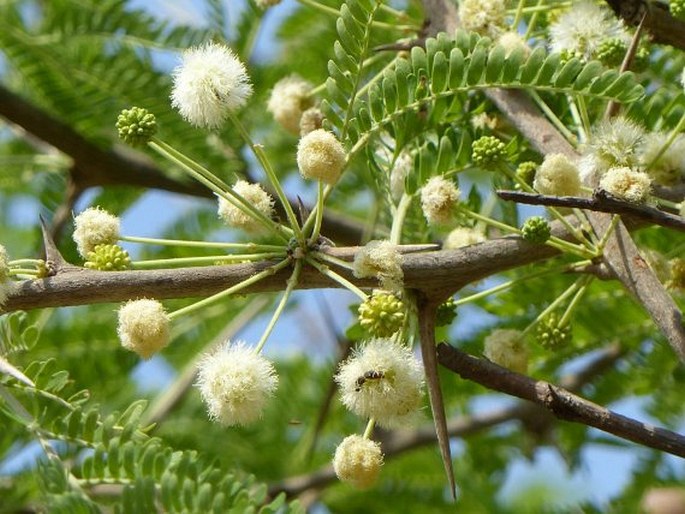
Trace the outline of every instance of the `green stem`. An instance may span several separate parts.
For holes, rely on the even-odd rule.
[[[604,249],[611,235],[615,229],[617,225],[620,220],[620,216],[615,213],[612,217],[611,222],[609,226],[598,243],[597,246],[597,256],[602,255]]]
[[[262,336],[256,345],[255,352],[259,354],[262,350],[276,323],[280,317],[292,292],[297,284],[302,267],[302,260],[298,258],[295,262],[293,273],[288,280],[286,289],[271,319]]]
[[[583,277],[575,281],[570,287],[569,287],[545,309],[538,315],[534,321],[525,328],[522,335],[524,336],[530,332],[535,326],[562,303],[579,289],[579,284],[587,279],[587,277]]]
[[[291,235],[289,229],[275,222],[256,209],[253,205],[248,202],[241,196],[237,194],[225,183],[208,170],[162,141],[154,137],[148,146],[173,163],[178,165],[191,175],[191,176],[221,197],[257,220],[268,229],[273,232],[287,242]]]
[[[485,290],[460,299],[455,301],[455,305],[458,306],[472,302],[510,288],[520,283],[526,282],[533,279],[552,274],[563,273],[572,270],[582,264],[583,265],[590,264],[591,260],[587,260],[570,265],[566,265],[536,272],[517,278]]]
[[[286,267],[290,264],[290,259],[285,259],[280,262],[260,272],[237,284],[229,288],[204,299],[182,308],[170,313],[168,317],[172,320],[178,317],[204,307],[233,294],[265,278],[274,274],[280,270]]]
[[[235,115],[231,114],[230,119],[252,151],[257,158],[265,172],[284,209],[289,222],[295,236],[303,246],[305,242],[304,237],[295,213],[289,201],[271,164],[266,155],[262,146],[255,144],[250,135],[241,122]]]
[[[584,97],[580,96],[571,99],[575,100],[574,104],[577,105],[578,111],[580,115],[582,123],[583,131],[583,137],[581,138],[581,142],[586,142],[591,132],[591,123],[588,109],[587,104]]]
[[[397,245],[401,244],[401,236],[404,223],[409,206],[410,207],[413,196],[408,194],[405,192],[402,196],[398,205],[394,213],[390,236],[390,243]]]
[[[340,14],[339,10],[330,7],[326,5],[321,4],[313,0],[296,0],[303,5],[311,7],[315,9],[332,15],[338,17]]]
[[[38,275],[39,271],[37,269],[29,268],[13,268],[9,270],[9,276],[30,275],[34,276]]]
[[[526,32],[524,36],[524,40],[530,39],[532,33],[537,22],[539,11],[535,10],[528,24]],[[544,5],[545,1],[546,0],[538,0],[537,6],[528,9],[539,9]]]
[[[203,264],[207,264],[230,263],[248,261],[259,261],[276,258],[282,258],[286,256],[285,251],[276,252],[249,254],[219,255],[211,256],[205,256],[159,259],[132,262],[133,269],[154,269],[158,267],[170,265],[179,266]]]
[[[516,31],[522,17],[525,0],[519,0],[515,11],[514,19],[510,27],[512,31]]]
[[[309,240],[310,244],[314,244],[318,239],[320,232],[323,218],[324,200],[324,183],[320,180],[318,181],[317,198],[317,203],[315,207],[315,220],[314,227],[312,231],[311,236]]]
[[[305,233],[309,233],[312,229],[312,225],[316,223],[316,220],[319,202],[323,205],[332,191],[334,187],[331,185],[326,185],[323,191],[322,197],[317,198],[317,205],[314,210],[310,212],[307,219],[304,223],[302,230]]]
[[[44,260],[40,259],[23,258],[23,259],[10,260],[7,265],[10,267],[21,265],[34,265],[39,266],[44,264]]]
[[[232,243],[182,240],[166,239],[153,238],[133,236],[120,236],[119,240],[134,243],[142,243],[167,246],[210,248],[235,249],[274,251],[284,250],[286,248],[281,245],[269,245],[253,243]]]
[[[309,254],[314,258],[321,260],[348,270],[352,271],[354,267],[352,263],[322,252],[314,251]]]
[[[363,434],[363,438],[366,439],[371,439],[371,436],[373,432],[375,425],[375,420],[374,418],[370,418],[367,423],[367,425]]]
[[[549,120],[565,138],[568,142],[575,146],[576,139],[573,134],[542,99],[536,91],[532,90],[529,93],[531,97],[537,105],[543,112]]]
[[[315,268],[324,275],[344,287],[358,296],[363,302],[369,297],[363,291],[346,279],[330,269],[327,265],[317,262],[314,258],[306,257],[306,262]]]
[[[573,311],[591,283],[595,277],[589,275],[584,277],[584,281],[575,295],[567,307],[566,310],[561,318],[558,323],[558,327],[563,327],[568,323]]]

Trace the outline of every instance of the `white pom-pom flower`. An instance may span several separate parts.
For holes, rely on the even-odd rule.
[[[455,249],[480,243],[485,241],[486,239],[485,235],[479,230],[466,227],[458,227],[450,232],[443,243],[443,249]]]
[[[500,35],[496,42],[505,49],[505,55],[508,56],[513,52],[518,49],[522,50],[523,55],[527,56],[531,53],[531,49],[524,38],[517,31],[509,31]]]
[[[358,435],[352,435],[345,438],[336,449],[333,460],[334,471],[339,479],[361,489],[368,488],[376,482],[383,462],[383,455],[379,443],[364,438]]]
[[[274,199],[264,190],[260,184],[251,184],[240,179],[232,188],[235,193],[244,199],[258,211],[268,218],[273,215]],[[218,203],[218,212],[219,216],[224,222],[230,226],[242,229],[249,232],[256,232],[262,227],[259,221],[224,198],[219,196]],[[237,203],[237,199],[232,201]]]
[[[273,115],[275,120],[289,132],[293,134],[300,134],[300,123],[303,113],[314,105],[314,102],[310,95],[312,88],[312,84],[296,75],[292,75],[282,79],[275,84],[267,104],[267,110]]]
[[[252,93],[252,87],[246,68],[230,48],[221,44],[207,43],[202,46],[189,49],[184,52],[181,64],[173,70],[173,86],[171,96],[172,106],[178,110],[183,118],[194,126],[213,129],[221,126],[230,114],[243,107]]]
[[[528,350],[523,340],[521,331],[510,329],[496,329],[484,339],[484,356],[491,361],[499,365],[520,373],[525,373],[528,366]]]
[[[321,129],[324,118],[323,112],[317,107],[311,107],[303,112],[300,119],[299,132],[301,137],[302,137],[316,130]]]
[[[460,192],[453,182],[440,176],[436,176],[429,179],[427,183],[421,188],[420,193],[421,204],[423,213],[428,223],[432,225],[448,223],[452,216],[453,210],[459,200]]]
[[[583,156],[579,165],[582,182],[591,187],[595,187],[605,172],[612,167],[626,166],[632,168],[639,168],[639,151],[644,139],[644,131],[636,124],[623,116],[619,116],[601,122],[594,128],[589,142],[584,149]]]
[[[489,36],[493,38],[505,30],[505,25],[506,5],[504,0],[462,0],[459,4],[459,17],[462,27],[466,30]]]
[[[89,252],[93,251],[97,245],[104,244],[116,244],[120,235],[120,222],[119,218],[98,207],[90,207],[79,214],[74,219],[75,227],[73,238],[77,245],[77,250],[82,257],[87,258]]]
[[[344,168],[346,160],[345,150],[334,134],[323,129],[318,129],[304,135],[299,142],[297,152],[297,162],[301,175],[306,179],[316,179],[328,184],[335,184]]]
[[[663,154],[659,155],[662,149],[669,139],[669,134],[660,132],[646,134],[643,144],[640,147],[640,160],[645,168],[645,172],[648,173],[655,183],[666,186],[671,186],[681,181],[685,176],[685,136],[678,134],[675,139],[666,150]],[[653,162],[658,155],[660,157]]]
[[[535,175],[533,186],[538,192],[548,195],[564,196],[568,195],[571,196],[579,194],[581,186],[579,171],[577,167],[569,158],[562,154],[550,154],[545,157],[543,162],[538,169]]]
[[[395,245],[386,240],[380,241],[371,241],[358,251],[354,258],[353,267],[353,273],[355,277],[360,278],[376,277],[383,288],[391,291],[395,291],[402,288],[403,283],[402,256],[398,251]]]
[[[616,38],[627,44],[630,42],[630,37],[623,25],[608,9],[604,8],[589,0],[585,0],[577,2],[573,2],[571,8],[560,16],[549,28],[551,51],[559,53],[566,53],[587,60],[592,59],[595,53],[603,41]]]
[[[341,364],[335,379],[340,388],[342,402],[352,412],[364,418],[373,418],[382,426],[390,428],[409,424],[419,418],[424,377],[422,365],[414,356],[410,348],[386,338],[377,338],[367,342],[357,349],[351,357]]]
[[[225,426],[247,425],[260,419],[265,406],[277,387],[278,379],[275,369],[269,361],[242,342],[232,343],[228,341],[214,352],[204,356],[199,364],[197,384],[203,401],[207,407],[210,418]]]
[[[600,182],[599,187],[614,196],[628,202],[641,204],[646,202],[651,192],[651,178],[646,173],[633,170],[627,167],[615,167],[609,169],[602,178]]]
[[[170,339],[170,320],[163,306],[159,301],[151,299],[139,299],[130,301],[122,305],[118,312],[118,325],[117,332],[123,347],[138,354],[142,358],[147,359],[167,345]]]

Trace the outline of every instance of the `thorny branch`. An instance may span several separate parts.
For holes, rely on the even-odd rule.
[[[547,416],[547,412],[544,408],[526,402],[482,413],[456,417],[449,420],[447,424],[449,437],[465,438],[501,424],[517,420],[526,425],[542,415]],[[596,377],[611,369],[623,353],[619,345],[611,345],[602,351],[579,372],[562,377],[559,382],[560,386],[570,391],[578,391]],[[389,432],[382,442],[383,449],[386,460],[424,446],[436,443],[436,434],[433,426],[427,426],[414,430],[401,430]],[[312,473],[293,477],[272,484],[268,489],[271,497],[283,492],[290,497],[298,496],[309,490],[323,488],[336,479],[332,466],[326,466]]]
[[[627,440],[681,457],[685,457],[685,437],[677,433],[623,416],[580,397],[561,387],[514,372],[483,359],[479,359],[442,342],[437,348],[438,360],[443,366],[464,378],[478,383],[488,388],[506,393],[535,403],[550,411],[556,417],[563,420],[585,424]]]
[[[553,196],[517,191],[499,190],[495,193],[504,200],[509,200],[524,204],[567,207],[632,216],[654,224],[671,228],[680,231],[685,231],[685,218],[669,213],[648,205],[640,205],[623,201],[614,197],[602,190],[597,190],[592,197]]]

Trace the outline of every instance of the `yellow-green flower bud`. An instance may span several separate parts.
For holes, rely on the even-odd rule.
[[[121,112],[117,119],[116,126],[120,138],[127,143],[133,146],[142,146],[149,142],[152,137],[157,131],[157,127],[155,115],[151,113],[146,109],[138,107],[133,107],[130,109],[126,109]]]
[[[95,246],[93,251],[88,252],[86,261],[84,265],[86,268],[101,271],[121,271],[130,269],[131,265],[131,260],[126,250],[115,244],[100,244]]]
[[[560,348],[570,343],[572,340],[571,324],[559,325],[559,316],[555,313],[551,313],[537,325],[537,339],[540,345],[548,349],[555,349]]]
[[[551,229],[548,221],[540,216],[532,216],[525,221],[521,229],[523,239],[532,243],[543,244],[551,237]]]
[[[529,186],[533,187],[533,184],[538,166],[538,164],[532,161],[526,161],[519,164],[516,171],[516,176],[519,178]],[[520,185],[517,184],[515,188],[520,189]]]
[[[436,312],[436,316],[435,325],[437,327],[449,325],[451,324],[457,315],[457,311],[456,302],[452,297],[439,306]]]
[[[500,140],[493,136],[484,136],[473,142],[472,147],[472,160],[475,165],[483,167],[494,164],[504,159],[506,154],[505,149],[505,144]]]
[[[398,297],[393,294],[385,292],[374,292],[374,294],[362,303],[359,307],[358,311],[360,324],[371,336],[378,337],[388,337],[400,330],[404,322],[405,316],[404,304]]]

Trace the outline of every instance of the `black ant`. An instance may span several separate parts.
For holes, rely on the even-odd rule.
[[[360,392],[362,387],[367,381],[374,380],[379,380],[385,377],[384,371],[371,370],[366,372],[355,381],[357,386],[355,390],[356,392]]]

